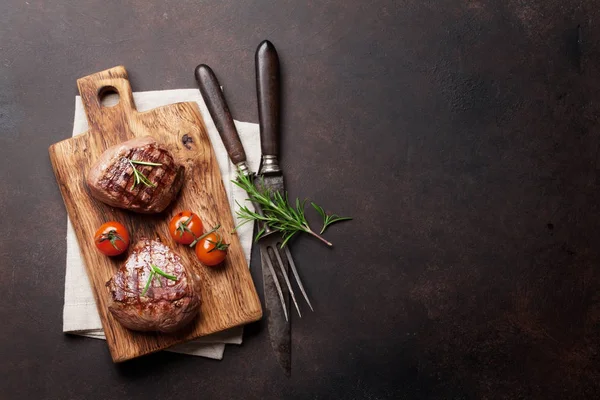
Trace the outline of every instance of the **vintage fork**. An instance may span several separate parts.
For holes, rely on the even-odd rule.
[[[265,232],[264,236],[259,240],[259,247],[263,263],[266,263],[274,282],[283,310],[286,321],[289,319],[287,303],[284,293],[284,289],[279,281],[283,279],[286,285],[287,292],[290,294],[299,316],[301,317],[301,312],[287,271],[289,267],[302,294],[310,309],[314,311],[311,303],[308,297],[299,275],[291,253],[287,245],[280,247],[283,240],[280,233],[271,229],[265,224],[262,225]],[[276,272],[273,263],[274,258],[278,267]],[[275,256],[273,259],[272,254]]]
[[[280,135],[280,76],[279,59],[276,49],[270,41],[266,40],[259,44],[255,56],[257,98],[261,143],[262,156],[259,171],[260,185],[267,193],[285,196],[284,179],[278,160]],[[286,321],[289,319],[287,307],[289,300],[282,287],[281,278],[284,281],[293,301],[299,316],[302,316],[288,274],[288,264],[301,291],[311,310],[313,309],[299,276],[289,248],[281,245],[283,241],[281,233],[273,230],[266,223],[262,227],[264,231],[263,237],[259,240],[259,245],[262,259],[266,262],[274,281],[283,308]],[[277,272],[273,266],[274,262],[279,266]],[[274,260],[270,254],[275,254]]]

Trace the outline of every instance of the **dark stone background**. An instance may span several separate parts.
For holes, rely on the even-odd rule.
[[[190,1],[6,0],[0,3],[0,266],[0,399],[139,399],[162,398],[285,399],[594,399],[600,394],[600,218],[598,113],[600,109],[600,39],[598,3],[590,0],[493,0],[321,1]],[[293,323],[293,377],[285,378],[271,354],[265,324],[248,326],[242,347],[228,346],[223,362],[164,353],[113,366],[104,342],[61,334],[65,255],[66,213],[48,160],[47,147],[71,134],[76,78],[123,63],[129,70],[134,91],[195,87],[192,70],[200,62],[211,65],[221,80],[236,119],[257,121],[253,60],[255,47],[266,37],[276,44],[282,61],[284,98],[283,161],[290,194],[312,198],[329,210],[356,217],[353,222],[331,228],[326,235],[336,246],[331,250],[306,237],[294,241],[293,250],[317,309]],[[263,288],[256,259],[251,265],[258,288]]]

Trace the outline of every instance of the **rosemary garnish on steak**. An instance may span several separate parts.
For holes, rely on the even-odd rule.
[[[141,296],[144,296],[147,292],[150,286],[152,280],[159,275],[164,277],[170,280],[177,281],[177,277],[173,275],[167,274],[154,264],[150,264],[150,268],[151,270],[150,274],[143,291],[142,290]],[[160,283],[162,287],[162,285],[159,279],[159,285]]]
[[[134,164],[138,165],[151,166],[162,166],[162,163],[157,163],[135,160],[130,160],[129,158],[125,158],[131,166],[133,170],[134,176],[134,182],[129,190],[133,190],[137,184],[142,183],[149,187],[156,187],[156,185],[152,182],[142,173],[136,168]]]

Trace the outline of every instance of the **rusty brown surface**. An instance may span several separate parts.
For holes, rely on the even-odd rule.
[[[63,1],[8,0],[0,3],[0,153],[1,162],[0,287],[0,398],[97,399],[173,397],[190,398],[361,399],[590,399],[600,394],[600,179],[599,170],[600,52],[599,9],[594,1],[559,0],[350,2],[346,1],[217,2],[147,1],[110,2],[93,0]],[[193,68],[200,63],[209,64],[218,75],[236,119],[257,121],[253,50],[266,37],[276,45],[282,62],[283,120],[282,161],[290,194],[310,197],[331,211],[356,217],[353,222],[331,228],[326,235],[336,246],[331,250],[305,237],[292,243],[296,260],[317,310],[293,321],[293,376],[287,380],[271,354],[265,323],[247,327],[242,347],[228,346],[223,362],[164,353],[116,366],[111,363],[105,342],[62,335],[66,215],[47,155],[47,146],[71,134],[76,78],[116,65],[125,64],[136,91],[195,87]],[[257,287],[263,287],[256,256],[251,264]]]

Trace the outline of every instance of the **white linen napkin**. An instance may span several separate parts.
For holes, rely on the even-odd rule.
[[[67,234],[67,251],[65,285],[65,300],[63,312],[63,332],[100,339],[105,339],[100,320],[77,241],[70,219],[68,219]],[[229,158],[200,93],[197,89],[174,90],[139,92],[132,93],[138,111],[144,111],[161,106],[179,102],[197,102],[215,152],[234,217],[238,208],[236,199],[241,205],[246,197],[245,192],[230,182],[235,176],[236,170]],[[170,348],[169,351],[217,359],[222,359],[226,343],[242,344],[242,327],[237,327]],[[260,140],[258,124],[235,121],[236,126],[246,153],[251,170],[256,171],[260,161]],[[83,133],[89,128],[81,99],[77,95],[75,103],[75,113],[73,131],[73,136]],[[253,235],[253,224],[249,223],[239,228],[238,233],[244,252],[249,265]]]

